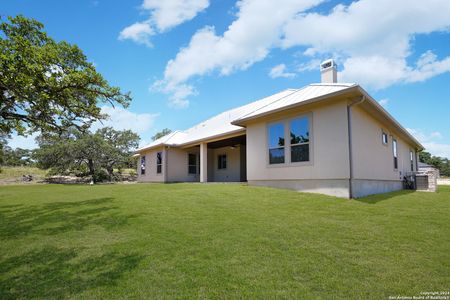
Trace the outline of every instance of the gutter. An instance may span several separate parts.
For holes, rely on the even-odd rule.
[[[352,138],[351,109],[354,105],[356,105],[360,104],[366,100],[366,98],[363,94],[360,99],[351,103],[347,105],[347,114],[348,134],[348,138],[349,160],[349,197],[350,199],[354,198],[353,195],[353,165],[352,144]]]

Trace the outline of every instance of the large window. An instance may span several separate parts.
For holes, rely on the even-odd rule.
[[[393,139],[392,141],[393,149],[394,167],[394,169],[398,169],[398,157],[397,144],[397,140]]]
[[[195,154],[190,153],[189,155],[188,153],[188,174],[197,174],[197,155]]]
[[[141,175],[145,175],[146,163],[146,159],[145,155],[143,156],[141,156],[141,163],[140,165]]]
[[[303,117],[301,118],[297,118],[290,121],[290,132],[291,162],[300,162],[309,161],[309,145],[310,141],[309,130],[309,121],[307,117]]]
[[[162,152],[158,152],[157,155],[157,159],[156,163],[157,169],[157,174],[163,173],[162,172]]]
[[[410,162],[411,172],[415,171],[414,170],[414,162],[413,157],[414,159],[414,154],[412,150],[410,150]]]
[[[220,155],[218,155],[218,169],[226,169],[227,167],[227,156],[224,154]]]
[[[279,164],[285,162],[285,151],[284,124],[282,123],[270,124],[268,129],[269,149],[269,164]]]

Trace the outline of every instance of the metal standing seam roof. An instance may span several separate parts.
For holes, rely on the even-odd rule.
[[[241,120],[253,118],[286,108],[297,104],[352,88],[358,85],[354,83],[322,83],[318,84],[311,84],[299,89],[288,89],[267,97],[236,108],[223,112],[184,131],[175,131],[147,145],[136,150],[136,152],[164,145],[175,146],[182,146],[220,136],[246,130],[240,126],[234,125],[231,123],[237,123]]]

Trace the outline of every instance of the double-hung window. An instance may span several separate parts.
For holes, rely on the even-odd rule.
[[[145,175],[146,163],[146,158],[144,154],[142,157],[141,155],[141,162],[140,167],[141,175]]]
[[[218,155],[218,169],[226,169],[227,167],[227,158],[226,154],[221,154],[223,155]]]
[[[415,171],[414,170],[414,162],[413,157],[414,159],[414,154],[412,150],[410,150],[410,162],[411,172]]]
[[[392,141],[393,149],[393,155],[394,165],[394,169],[397,170],[398,168],[398,157],[397,144],[397,140],[393,139]]]
[[[158,152],[157,155],[156,165],[157,167],[157,174],[163,173],[162,172],[162,152]]]
[[[309,121],[308,117],[300,117],[302,118],[297,118],[290,121],[289,126],[290,124],[290,144],[291,158],[291,162],[302,162],[309,161],[309,150],[310,138]]]
[[[269,157],[269,164],[280,164],[285,162],[285,132],[284,127],[285,129],[284,123],[275,123],[269,125],[268,130],[268,135]]]
[[[189,153],[188,156],[188,174],[197,174],[197,155],[195,154]]]

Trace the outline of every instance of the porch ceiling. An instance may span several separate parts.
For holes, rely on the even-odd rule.
[[[242,136],[238,136],[226,139],[208,143],[208,148],[212,148],[212,149],[225,147],[230,146],[241,145],[245,145],[246,143],[246,135],[240,135]]]

